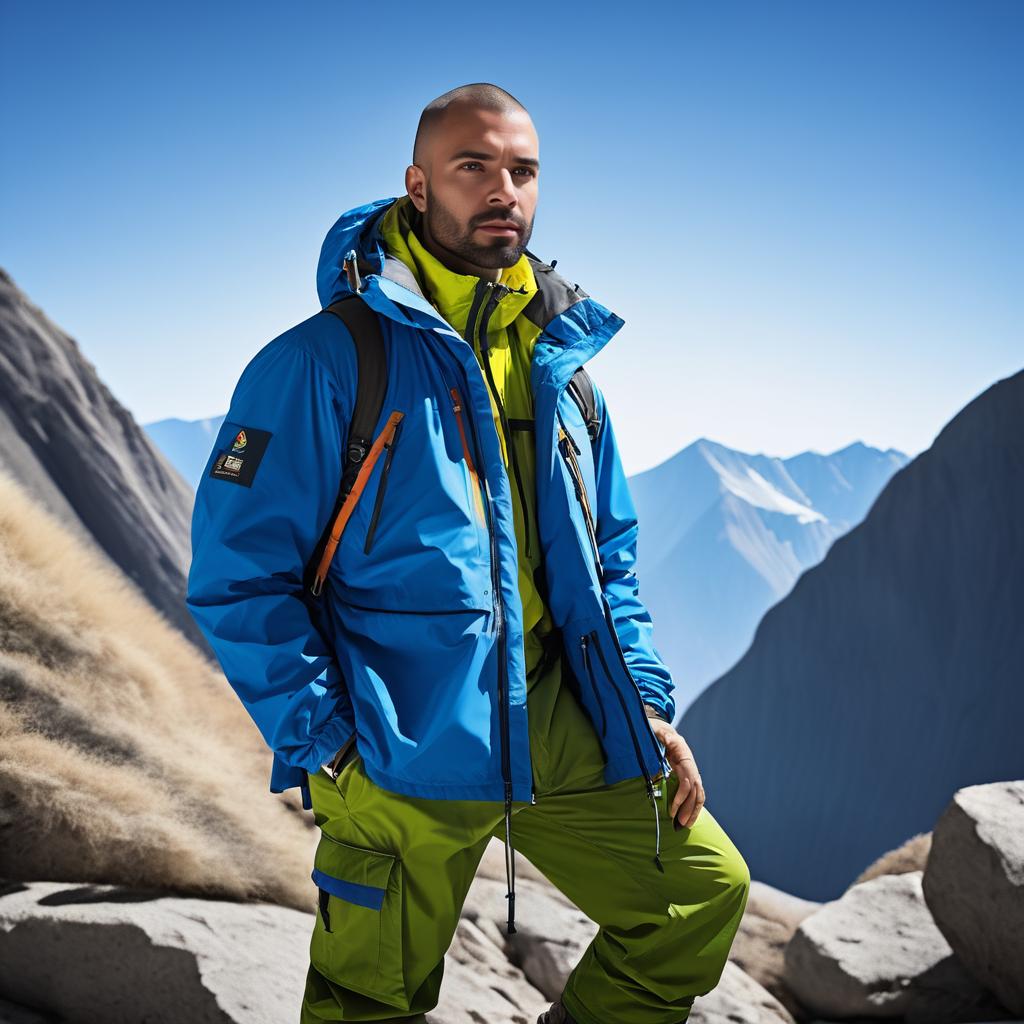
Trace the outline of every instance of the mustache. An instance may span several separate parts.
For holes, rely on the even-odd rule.
[[[510,227],[514,227],[521,232],[524,232],[526,228],[526,223],[522,220],[513,216],[509,212],[490,211],[474,219],[473,227],[492,222],[505,224]]]

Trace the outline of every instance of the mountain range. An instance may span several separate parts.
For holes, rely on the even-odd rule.
[[[960,787],[1024,777],[1024,746],[1020,735],[1024,712],[1024,374],[1024,370],[993,385],[958,413],[940,432],[931,446],[888,480],[863,522],[835,541],[821,562],[801,575],[789,594],[765,614],[743,658],[697,698],[677,725],[695,752],[711,808],[745,856],[754,876],[808,899],[833,899],[863,866],[929,825]]]
[[[909,462],[908,456],[892,448],[882,451],[857,442],[830,454],[806,452],[787,458],[747,454],[702,437],[658,466],[628,478],[639,522],[637,569],[641,594],[655,622],[654,642],[675,678],[677,711],[681,713],[706,686],[735,663],[745,651],[763,614],[789,591],[801,573],[822,559],[833,542],[861,521],[890,476]]]

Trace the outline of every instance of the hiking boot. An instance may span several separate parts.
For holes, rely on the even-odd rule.
[[[575,1020],[569,1013],[560,999],[551,1005],[551,1007],[538,1017],[537,1024],[578,1024]]]

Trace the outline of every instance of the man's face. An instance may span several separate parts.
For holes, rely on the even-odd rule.
[[[433,244],[469,268],[503,268],[517,263],[531,238],[538,195],[538,139],[530,117],[523,112],[501,113],[452,106],[434,132],[420,174],[406,179],[413,201],[424,216],[426,234]]]

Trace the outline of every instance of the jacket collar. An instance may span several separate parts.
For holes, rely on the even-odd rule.
[[[381,231],[383,217],[399,197],[388,197],[357,207],[342,214],[331,228],[322,245],[317,274],[318,295],[323,309],[353,291],[354,274],[346,270],[346,259],[352,254],[351,267],[358,271],[359,295],[380,314],[405,325],[462,338],[455,326],[444,319],[426,297],[412,272],[402,261],[389,254]],[[534,346],[530,384],[564,385],[575,370],[599,351],[623,325],[624,321],[528,251],[524,254],[533,273],[536,290],[521,312],[543,331]]]
[[[459,273],[450,269],[425,248],[421,240],[422,218],[408,196],[403,196],[390,206],[381,219],[380,232],[388,255],[398,258],[412,273],[421,290],[449,324],[465,336],[469,319],[485,282],[479,276]],[[489,329],[504,328],[517,318],[538,290],[530,260],[524,253],[514,265],[502,269],[497,282],[509,289],[495,306],[488,320]]]

